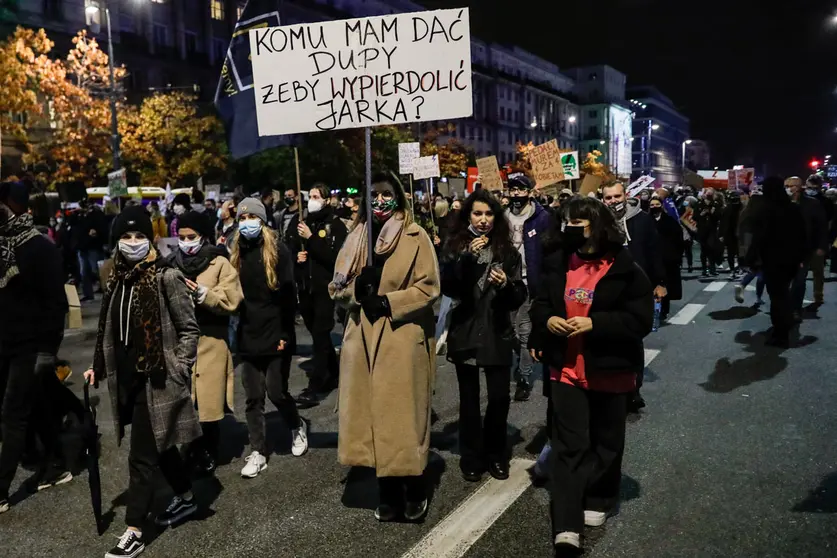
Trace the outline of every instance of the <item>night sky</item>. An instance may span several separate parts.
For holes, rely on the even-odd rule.
[[[831,3],[806,0],[771,2],[752,0],[707,0],[687,3],[668,0],[608,0],[589,3],[541,0],[519,2],[482,0],[470,3],[472,32],[482,39],[519,45],[557,64],[562,69],[585,64],[609,64],[628,75],[628,85],[657,85],[691,121],[691,137],[711,142],[713,165],[729,168],[734,164],[756,165],[758,173],[805,174],[810,160],[837,150],[837,93],[837,26],[830,23],[831,16],[837,12],[837,0]],[[421,0],[429,8],[461,7],[468,4],[459,0]]]

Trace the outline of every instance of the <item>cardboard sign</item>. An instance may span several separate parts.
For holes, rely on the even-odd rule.
[[[529,159],[531,163],[537,189],[541,189],[555,184],[564,180],[564,168],[562,162],[562,156],[559,149],[557,141],[554,139],[543,144],[533,147],[529,153]]]
[[[591,194],[595,194],[597,192],[604,180],[603,177],[591,174],[586,174],[582,182],[579,192],[581,196],[587,196]]]
[[[566,152],[561,154],[561,158],[563,166],[564,175],[566,180],[574,179],[578,179],[581,177],[580,173],[578,157],[578,151],[573,151],[571,152]]]
[[[755,174],[755,169],[751,168],[736,168],[728,172],[728,186],[729,190],[742,191],[749,191],[750,188],[754,180]]]
[[[128,195],[127,179],[126,174],[126,170],[124,168],[114,172],[108,173],[108,195],[112,198],[116,198]]]
[[[403,175],[413,174],[413,162],[420,157],[420,142],[412,142],[410,143],[399,143],[398,147],[399,155],[399,173]]]
[[[78,329],[82,328],[82,317],[80,300],[75,285],[64,285],[65,293],[69,308],[66,321],[66,329]]]
[[[469,10],[464,8],[251,29],[249,33],[259,136],[264,136],[453,119],[471,116],[473,112]]]
[[[476,160],[480,181],[483,188],[490,191],[502,191],[504,187],[497,160],[495,156],[490,156]]]
[[[221,196],[221,184],[214,184],[212,185],[206,185],[206,199],[213,200],[219,203]]]
[[[440,173],[439,162],[438,155],[415,158],[413,164],[412,173],[415,180],[425,179],[439,177]]]
[[[642,175],[634,182],[629,185],[626,192],[626,196],[630,197],[634,197],[644,190],[648,189],[652,183],[656,180],[655,178],[647,175]]]

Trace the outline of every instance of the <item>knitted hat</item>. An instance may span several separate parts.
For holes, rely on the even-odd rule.
[[[213,232],[211,223],[207,215],[194,211],[190,211],[183,214],[178,217],[178,230],[188,228],[193,230],[203,237],[212,237]]]
[[[112,238],[116,240],[120,239],[122,235],[132,232],[140,232],[150,240],[154,240],[154,234],[151,219],[149,213],[141,206],[128,206],[120,214],[115,217],[112,226]]]
[[[510,177],[509,177],[507,185],[508,190],[516,189],[525,190],[532,190],[534,186],[531,180],[522,173],[519,173]]]
[[[267,222],[267,216],[265,207],[259,199],[251,197],[248,197],[241,201],[237,207],[236,215],[249,214],[255,216],[262,220],[263,224]]]

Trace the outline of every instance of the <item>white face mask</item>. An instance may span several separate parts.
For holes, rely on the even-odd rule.
[[[202,241],[201,237],[191,241],[187,240],[179,240],[178,243],[180,249],[184,254],[189,255],[195,255],[200,249],[202,245]]]
[[[308,209],[309,213],[314,213],[318,212],[323,209],[324,205],[323,200],[315,199],[308,199]]]
[[[183,205],[177,204],[173,206],[173,212],[177,215],[181,215],[186,212],[185,211],[185,207]]]
[[[135,244],[120,240],[118,243],[118,249],[125,259],[130,262],[138,262],[146,258],[150,250],[150,242],[148,239],[144,239]]]

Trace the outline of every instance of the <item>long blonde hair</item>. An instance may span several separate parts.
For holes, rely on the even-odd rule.
[[[267,283],[270,290],[277,290],[279,285],[276,270],[278,262],[278,234],[274,230],[262,223],[262,235],[263,239],[262,252],[262,256]],[[233,234],[230,245],[230,262],[240,274],[241,257],[240,252],[240,232],[236,229]]]

